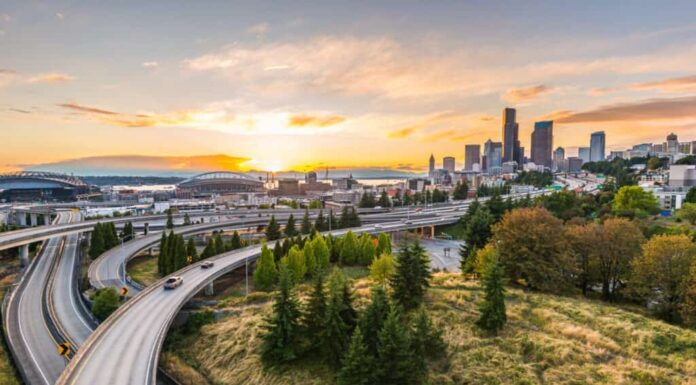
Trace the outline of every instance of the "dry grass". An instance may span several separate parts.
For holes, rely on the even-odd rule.
[[[157,281],[160,277],[157,271],[157,257],[155,256],[143,255],[145,256],[139,256],[128,262],[127,267],[127,274],[135,281],[145,286],[148,286]]]
[[[634,312],[589,300],[530,293],[510,288],[507,294],[508,324],[499,337],[486,337],[472,323],[478,317],[477,303],[482,297],[477,282],[467,282],[454,273],[438,273],[434,278],[426,300],[434,321],[441,330],[448,345],[448,365],[434,367],[430,375],[430,384],[679,384],[696,385],[696,332],[669,325]],[[202,376],[198,382],[185,382],[189,384],[251,384],[268,385],[305,384],[335,384],[334,375],[324,366],[308,359],[277,372],[263,371],[257,352],[259,342],[258,333],[262,318],[270,309],[270,296],[264,295],[254,301],[228,301],[225,308],[230,315],[215,323],[203,327],[197,335],[188,337],[165,355],[170,363],[175,355],[181,358],[176,363],[186,370],[196,369]],[[355,282],[359,306],[366,302],[369,284],[364,278]]]
[[[21,382],[13,365],[11,356],[4,343],[4,341],[0,341],[0,385],[19,385]],[[6,286],[13,284],[16,278],[16,274],[11,274],[0,279],[0,298],[1,300],[6,292]]]

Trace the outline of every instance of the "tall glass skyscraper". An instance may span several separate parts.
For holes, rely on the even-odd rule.
[[[531,151],[531,160],[537,165],[542,165],[547,168],[551,169],[553,164],[552,162],[553,130],[553,121],[541,121],[535,123],[534,130],[531,137],[532,148]]]
[[[604,131],[598,131],[591,134],[590,143],[590,161],[596,162],[597,161],[601,161],[605,159],[605,141],[606,139]]]
[[[503,112],[503,133],[502,162],[517,161],[519,165],[523,163],[520,158],[519,125],[516,121],[516,110],[513,108],[505,108]]]

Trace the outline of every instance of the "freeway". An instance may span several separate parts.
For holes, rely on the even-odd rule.
[[[60,237],[48,239],[42,248],[40,254],[35,257],[25,272],[16,288],[10,293],[7,302],[4,323],[6,333],[15,361],[21,364],[21,374],[26,383],[34,385],[42,384],[52,385],[62,372],[66,364],[65,359],[59,356],[57,352],[57,343],[51,331],[51,326],[46,317],[44,302],[46,291],[46,285],[54,260],[60,253],[63,241]],[[65,223],[72,220],[73,213],[59,213],[56,222]]]

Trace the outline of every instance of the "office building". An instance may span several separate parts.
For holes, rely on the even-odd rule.
[[[606,137],[604,131],[598,131],[591,134],[590,143],[590,161],[595,162],[605,160],[605,147]]]
[[[552,156],[553,134],[553,121],[541,121],[535,123],[533,132],[531,138],[532,145],[531,156],[531,161],[537,165],[543,166],[550,169],[552,166]]]
[[[499,142],[493,142],[489,139],[484,145],[484,151],[486,172],[490,174],[500,173],[502,165],[502,158],[503,144]]]
[[[449,172],[450,173],[454,173],[455,169],[455,158],[453,157],[444,157],[443,160],[443,169]]]
[[[475,164],[481,164],[480,154],[481,146],[477,144],[473,145],[465,145],[465,165],[464,169],[468,171],[473,170]]]
[[[624,151],[611,151],[608,160],[613,160],[617,158],[624,158]]]
[[[519,126],[516,120],[516,110],[513,108],[505,108],[503,111],[503,128],[502,126],[503,135],[502,162],[515,161],[519,164],[522,164],[522,160],[520,156]]]
[[[553,171],[556,171],[562,168],[564,160],[565,160],[565,150],[563,147],[559,147],[554,151],[553,156]]]
[[[679,144],[677,135],[673,133],[672,133],[667,136],[665,145],[666,151],[670,154],[675,154],[679,152]]]
[[[577,173],[581,172],[583,161],[580,157],[568,157],[564,163],[567,165],[564,171],[566,171],[570,173]]]
[[[432,153],[429,159],[429,171],[428,176],[431,177],[432,177],[435,169],[435,159],[433,154]]]
[[[669,187],[691,187],[696,186],[696,166],[692,165],[671,165],[669,169]]]
[[[692,142],[683,142],[679,143],[679,150],[678,152],[682,154],[691,154],[692,152]]]
[[[589,162],[590,160],[590,147],[579,147],[578,150],[578,157],[582,160],[583,164]]]

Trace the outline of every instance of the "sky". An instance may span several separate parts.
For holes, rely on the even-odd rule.
[[[425,169],[431,152],[440,164],[443,156],[454,156],[461,166],[465,145],[501,140],[501,119],[503,107],[517,107],[521,143],[528,151],[534,121],[554,119],[554,147],[563,146],[571,156],[588,143],[591,131],[605,130],[608,150],[621,150],[641,142],[662,142],[667,134],[674,131],[682,141],[696,139],[696,1],[392,1],[54,1],[46,2],[3,0],[0,9],[0,171],[87,163],[97,168],[146,167],[153,163],[172,170],[196,167],[249,170],[307,170],[317,168],[385,168],[408,171]]]

